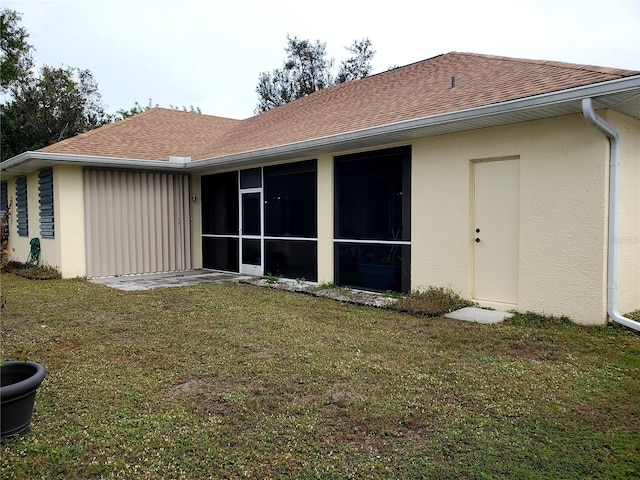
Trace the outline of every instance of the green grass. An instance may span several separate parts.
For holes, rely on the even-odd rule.
[[[621,327],[582,327],[565,321],[526,314],[495,326],[416,316],[242,284],[205,285],[134,292],[119,291],[78,279],[33,282],[7,273],[1,277],[3,301],[1,340],[2,360],[20,356],[42,363],[49,371],[38,393],[31,433],[23,437],[2,442],[0,449],[0,479],[168,478],[384,478],[529,479],[640,478],[640,335]]]

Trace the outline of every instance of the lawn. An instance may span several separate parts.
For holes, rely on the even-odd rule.
[[[561,320],[525,315],[494,326],[412,315],[235,283],[131,292],[118,291],[82,280],[32,281],[4,273],[2,280],[2,359],[25,358],[42,363],[49,371],[38,393],[31,432],[26,436],[1,442],[1,479],[64,479],[107,478],[150,479],[259,478],[454,478],[458,479],[543,478],[640,478],[640,335],[621,326],[583,327]]]

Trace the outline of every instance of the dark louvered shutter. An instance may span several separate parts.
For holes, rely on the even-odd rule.
[[[53,183],[53,178],[52,169],[51,168],[39,171],[39,191],[40,213],[40,235],[44,238],[54,238],[54,206]]]
[[[27,184],[26,177],[23,176],[16,179],[16,210],[17,230],[19,236],[28,236],[28,212],[27,189]]]

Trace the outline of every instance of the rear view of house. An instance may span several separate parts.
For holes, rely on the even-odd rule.
[[[486,306],[566,315],[583,324],[605,323],[613,305],[622,312],[640,308],[640,72],[589,66],[461,53],[450,53],[355,81],[339,84],[251,118],[236,120],[157,108],[33,152],[27,152],[1,163],[3,205],[13,204],[9,246],[12,259],[26,260],[30,238],[41,237],[43,261],[59,268],[65,277],[118,275],[203,268],[330,282],[362,289],[404,291],[443,285]]]

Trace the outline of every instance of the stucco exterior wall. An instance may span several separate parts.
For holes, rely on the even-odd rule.
[[[58,262],[56,263],[64,278],[82,277],[86,276],[86,252],[84,190],[83,181],[83,168],[78,166],[57,166],[53,168],[54,196],[55,238],[51,240],[51,250],[58,253]]]
[[[40,218],[38,172],[27,175],[28,227],[28,236],[18,236],[17,231],[17,216],[15,193],[15,178],[7,182],[8,198],[12,205],[9,240],[9,260],[23,263],[27,260],[30,250],[30,240],[36,237],[41,239],[41,264],[57,268],[64,278],[84,276],[86,271],[84,213],[82,167],[56,166],[53,170],[54,214],[54,238],[42,238],[40,231]]]
[[[8,200],[11,207],[11,217],[9,223],[9,240],[8,244],[9,256],[9,260],[23,263],[27,260],[30,250],[30,240],[35,237],[40,237],[39,222],[39,201],[38,172],[26,175],[27,187],[27,200],[28,232],[28,236],[18,236],[17,230],[16,180],[14,179],[7,181]],[[51,262],[48,258],[45,264],[57,266],[57,256],[53,255]],[[44,252],[44,245],[41,243],[42,250],[41,261],[45,261]]]
[[[334,221],[333,208],[334,204],[333,197],[333,186],[334,182],[333,163],[333,155],[323,155],[318,158],[317,170],[317,211],[318,218],[317,227],[318,283],[334,282],[334,266],[333,239]]]
[[[606,163],[607,141],[587,124],[580,115],[423,139],[414,143],[412,173],[413,208],[412,213],[412,289],[431,285],[448,286],[463,295],[473,299],[473,236],[472,167],[474,161],[507,158],[520,158],[520,217],[518,309],[558,315],[566,315],[580,323],[591,324],[604,322],[606,315]]]
[[[617,303],[619,313],[625,314],[640,308],[640,121],[612,111],[608,111],[602,116],[617,129],[620,138],[619,207],[618,255],[619,255],[617,284],[618,288]]]

